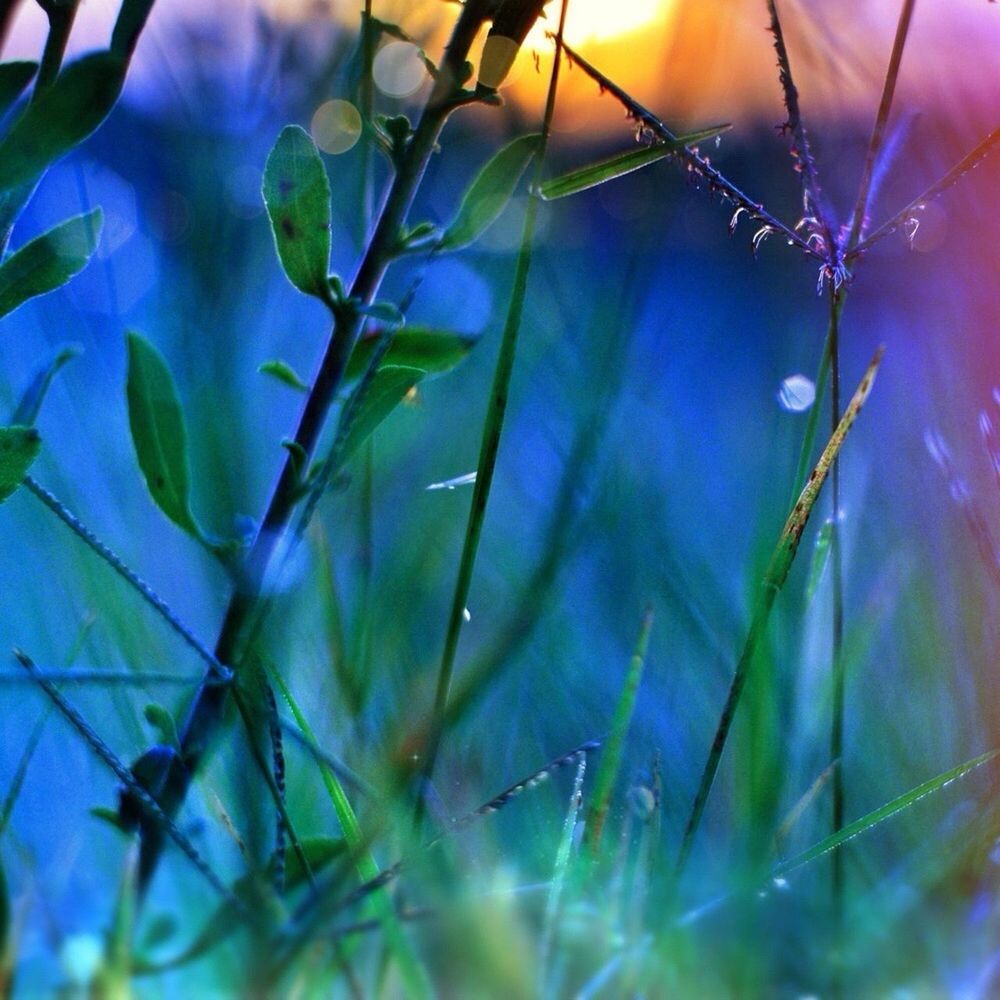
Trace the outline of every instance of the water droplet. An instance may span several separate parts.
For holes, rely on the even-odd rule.
[[[774,887],[779,890],[786,890],[790,887],[787,879],[778,875],[771,881]]]
[[[470,622],[472,617],[470,611],[467,607],[463,609],[463,618],[466,622]]]
[[[424,488],[428,491],[439,490],[454,490],[456,487],[461,486],[475,484],[477,473],[474,471],[469,473],[443,481],[430,484]]]
[[[932,459],[946,475],[950,472],[951,464],[951,453],[941,433],[936,428],[927,428],[924,433],[924,444]]]
[[[68,936],[64,941],[59,953],[60,963],[67,978],[76,986],[85,986],[90,984],[102,963],[104,949],[102,940],[94,934],[82,933]]]
[[[790,412],[802,412],[808,410],[815,402],[816,390],[813,381],[804,375],[800,374],[794,374],[784,379],[781,384],[778,395],[779,402],[783,409]]]

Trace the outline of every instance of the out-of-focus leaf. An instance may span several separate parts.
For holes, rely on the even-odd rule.
[[[90,815],[109,825],[119,832],[127,836],[131,836],[134,831],[133,828],[122,822],[116,809],[103,806],[94,806],[89,811]]]
[[[0,63],[0,116],[5,115],[17,100],[37,71],[39,64],[29,61],[12,61]]]
[[[63,366],[82,353],[82,346],[78,344],[67,344],[60,348],[46,364],[38,370],[25,390],[13,414],[12,423],[25,426],[32,426],[36,421],[46,394],[55,376]]]
[[[108,115],[121,92],[126,65],[120,57],[110,52],[98,52],[84,57],[67,66],[50,86],[35,100],[31,102],[0,144],[0,190],[9,190],[34,181],[52,164],[93,133]]]
[[[258,372],[272,377],[298,391],[307,392],[309,387],[293,369],[285,362],[279,359],[264,361],[258,368]]]
[[[832,536],[833,522],[828,519],[821,527],[817,535],[810,564],[806,594],[806,602],[811,603],[828,561]]]
[[[130,428],[140,468],[153,499],[164,513],[177,525],[200,541],[206,540],[190,509],[189,465],[186,430],[183,413],[173,378],[163,356],[144,338],[133,331],[127,334],[128,366],[126,390]]]
[[[732,126],[727,124],[717,126],[679,137],[673,141],[633,149],[544,182],[540,189],[541,197],[546,200],[554,200],[580,192],[635,171],[651,163],[656,162],[686,147],[695,145],[729,130]]]
[[[0,317],[5,316],[30,299],[60,287],[83,269],[96,249],[102,226],[103,216],[99,207],[89,213],[68,219],[21,247],[0,264]]]
[[[110,48],[111,52],[125,60],[129,60],[133,53],[139,37],[154,4],[155,0],[123,0],[113,31]]]
[[[411,389],[418,384],[425,375],[424,369],[404,366],[387,365],[379,368],[369,382],[361,382],[345,405],[342,418],[342,425],[338,430],[340,464],[346,462],[375,429],[380,425],[399,404]]]
[[[31,427],[14,425],[0,428],[0,503],[7,499],[18,488],[41,449],[41,439],[37,431]]]
[[[391,343],[382,360],[381,365],[401,366],[421,369],[429,374],[443,373],[451,369],[461,362],[476,343],[477,337],[450,331],[421,327],[404,327],[393,335]],[[361,377],[367,369],[380,338],[380,333],[364,336],[359,340],[348,362],[345,372],[345,380],[350,381]]]
[[[266,161],[263,184],[263,195],[271,224],[278,256],[291,283],[304,292],[326,299],[329,294],[327,276],[331,244],[330,221],[330,186],[326,171],[316,147],[309,135],[299,126],[289,125],[282,130]]]
[[[440,247],[446,250],[455,250],[471,244],[497,219],[512,196],[520,179],[539,146],[540,136],[531,134],[517,138],[497,152],[478,173],[462,199],[457,215],[442,237]]]
[[[212,949],[242,925],[243,919],[230,903],[223,903],[209,918],[192,943],[179,954],[162,962],[135,960],[134,972],[149,973],[177,967],[193,961]],[[300,845],[313,873],[317,874],[345,854],[345,841],[340,838],[317,837],[302,839]],[[249,874],[237,880],[232,887],[233,895],[250,907],[258,908],[263,904],[262,892],[266,885]],[[292,892],[306,881],[306,875],[294,849],[290,847],[285,851],[285,886],[287,892]]]
[[[150,703],[144,708],[144,716],[146,720],[160,735],[160,742],[164,744],[175,748],[179,748],[179,740],[174,719],[170,712],[160,704]]]

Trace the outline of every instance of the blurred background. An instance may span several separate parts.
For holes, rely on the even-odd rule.
[[[439,816],[457,815],[568,748],[605,732],[646,604],[657,618],[627,753],[628,784],[647,788],[656,757],[663,774],[663,852],[673,855],[747,627],[753,589],[787,512],[808,405],[784,380],[816,377],[828,312],[813,263],[773,238],[753,258],[749,223],[728,234],[729,210],[667,161],[543,209],[511,404],[459,653],[457,679],[488,666],[495,680],[475,698],[443,749],[435,789]],[[324,308],[294,291],[278,267],[259,189],[264,162],[282,124],[300,122],[324,151],[333,189],[333,269],[350,278],[363,240],[363,155],[355,93],[357,4],[171,0],[155,7],[120,105],[93,139],[50,171],[13,235],[16,246],[72,213],[101,204],[106,222],[99,254],[67,288],[29,303],[0,326],[0,401],[10,410],[36,368],[65,342],[83,349],[55,383],[38,423],[46,446],[34,472],[211,642],[229,594],[224,571],[155,510],[135,465],[124,399],[124,330],[139,329],[168,357],[188,413],[197,517],[217,535],[229,534],[262,512],[302,398],[256,369],[278,357],[309,378],[329,331]],[[873,396],[847,443],[843,460],[848,672],[845,778],[849,819],[1000,741],[999,466],[984,443],[981,414],[1000,422],[1000,175],[995,154],[860,262],[844,318],[844,391],[851,392],[879,343],[888,350]],[[275,611],[269,646],[325,745],[372,783],[431,703],[471,490],[426,488],[473,471],[525,205],[523,191],[477,245],[454,257],[396,265],[381,297],[399,300],[418,282],[409,321],[482,336],[459,371],[426,384],[383,428],[326,502]],[[778,125],[785,120],[765,6],[757,0],[571,0],[567,39],[677,131],[733,122],[710,158],[728,176],[790,225],[801,217],[801,189]],[[123,852],[121,836],[86,812],[114,802],[114,780],[8,665],[0,692],[0,787],[10,783],[30,732],[47,718],[8,832],[4,855],[20,918],[25,983],[59,979],[52,955],[106,925]],[[775,612],[762,660],[712,799],[687,894],[692,907],[713,897],[828,765],[830,574],[809,587],[813,542],[830,505],[826,497]],[[908,865],[930,842],[942,843],[998,789],[995,772],[953,786],[850,849],[847,864],[855,919],[877,907],[870,940],[881,961],[872,987],[975,984],[997,962],[999,851],[978,839],[943,885],[919,882]],[[198,673],[199,663],[36,502],[17,494],[0,511],[0,647],[22,646],[39,664]],[[873,214],[878,223],[917,196],[997,124],[1000,99],[1000,8],[983,0],[918,2]],[[842,222],[852,206],[896,22],[898,4],[795,1],[780,6],[822,183]],[[504,104],[454,116],[410,219],[446,223],[472,173],[509,136],[538,129],[552,46],[536,28],[503,91]],[[829,868],[819,862],[744,923],[707,922],[703,933],[726,954],[781,930],[783,945],[756,950],[754,974],[790,996],[811,991],[810,969],[823,938]],[[454,848],[463,870],[503,869],[527,884],[550,868],[569,784],[530,794]],[[623,110],[576,69],[563,73],[549,172],[557,173],[635,144]],[[146,703],[182,704],[178,690],[77,689],[71,695],[119,755],[132,760],[155,736],[141,718]],[[219,869],[238,875],[240,858],[218,822],[217,798],[239,820],[246,791],[227,751],[218,754],[182,815]],[[389,39],[375,56],[378,111],[415,114],[429,84],[413,45]],[[458,8],[449,2],[376,2],[373,11],[437,55]],[[334,824],[304,757],[289,749],[290,794],[308,833]],[[172,855],[152,891],[154,913],[209,891]],[[3,58],[36,58],[44,39],[45,16],[27,1],[20,6]],[[71,52],[105,45],[117,5],[90,0],[81,7]],[[788,850],[802,849],[829,832],[829,801],[822,796],[794,829]],[[897,937],[904,920],[907,939],[886,955],[882,933]],[[388,174],[375,162],[376,192]]]

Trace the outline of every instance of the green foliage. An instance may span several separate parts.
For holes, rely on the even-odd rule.
[[[725,124],[687,134],[671,141],[657,143],[653,145],[627,151],[544,182],[538,191],[544,200],[555,200],[584,191],[609,181],[633,172],[676,153],[681,150],[720,135],[730,129],[731,125]]]
[[[67,344],[60,348],[46,364],[38,370],[22,395],[12,417],[12,423],[27,426],[35,425],[41,406],[54,378],[65,364],[82,354],[82,347],[77,344]]]
[[[442,236],[439,246],[443,250],[456,250],[471,244],[497,219],[513,195],[519,181],[539,148],[540,137],[534,134],[519,137],[502,148],[483,166],[464,195],[457,214]]]
[[[0,117],[6,114],[12,107],[34,77],[39,65],[32,61],[12,61],[0,63]]]
[[[10,191],[37,180],[46,169],[93,133],[108,115],[119,97],[127,64],[112,52],[98,52],[83,57],[65,68],[52,85],[30,104],[0,143],[0,191]]]
[[[451,370],[465,358],[479,338],[469,335],[422,327],[403,327],[392,334],[388,349],[379,361],[379,366],[399,366],[420,369],[429,375],[444,373]],[[354,381],[364,374],[379,346],[381,335],[376,332],[360,338],[348,362],[344,375],[345,381]]]
[[[338,429],[339,455],[341,463],[348,461],[361,445],[424,377],[426,373],[423,369],[396,365],[386,365],[379,368],[370,381],[361,383],[346,404],[341,425]]]
[[[263,193],[279,258],[288,280],[298,289],[327,301],[330,295],[327,277],[331,244],[330,219],[330,183],[317,148],[308,134],[298,126],[290,125],[283,129],[268,157],[264,172]]]
[[[111,52],[125,61],[131,58],[143,28],[156,0],[123,0],[113,31],[110,48]]]
[[[0,317],[5,316],[30,299],[61,287],[84,268],[96,249],[103,224],[103,217],[100,207],[91,212],[68,219],[23,246],[0,264]]]
[[[285,362],[279,359],[273,359],[261,363],[258,368],[258,372],[269,376],[291,388],[301,392],[307,392],[309,387],[293,369]]]
[[[41,437],[33,427],[13,425],[0,428],[0,504],[16,491],[41,450]]]
[[[130,429],[139,465],[152,498],[167,517],[191,536],[204,543],[206,538],[191,512],[188,440],[184,416],[173,378],[163,356],[151,343],[136,332],[129,332],[127,336],[128,356],[126,391]]]

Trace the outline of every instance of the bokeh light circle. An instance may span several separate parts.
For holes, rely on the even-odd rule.
[[[310,130],[312,137],[318,148],[329,154],[339,154],[349,151],[358,141],[362,131],[362,118],[356,107],[349,101],[335,99],[324,102],[315,111],[311,120]]]
[[[417,91],[427,78],[427,72],[418,47],[408,42],[394,41],[383,46],[375,56],[372,69],[372,75],[376,85],[386,96],[397,97],[407,97]]]

